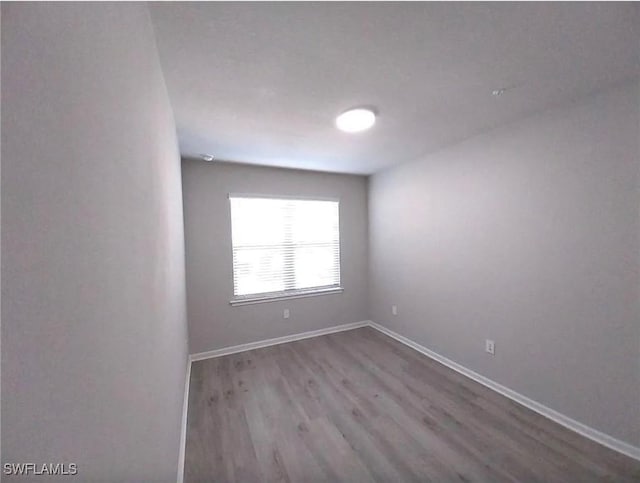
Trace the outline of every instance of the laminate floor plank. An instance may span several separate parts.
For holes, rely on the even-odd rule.
[[[185,482],[423,482],[427,481],[492,482],[582,482],[601,481],[640,482],[640,463],[582,437],[371,328],[363,328],[192,363],[185,462]]]
[[[589,474],[592,478],[594,474],[604,477],[619,473],[636,474],[638,466],[635,460],[611,451],[609,457],[596,463],[588,455],[599,451],[600,445],[578,435],[501,395],[455,372],[446,367],[436,363],[398,342],[376,331],[370,331],[364,338],[377,342],[382,350],[391,343],[397,352],[404,354],[413,361],[409,371],[415,374],[425,375],[425,364],[434,369],[431,373],[430,386],[437,387],[436,394],[462,395],[476,391],[470,401],[474,409],[474,418],[482,418],[485,412],[494,415],[503,423],[507,434],[511,425],[516,429],[515,434],[523,433],[531,437],[533,442],[545,449],[564,452],[568,457],[558,461],[561,466],[581,464],[590,468]],[[587,481],[586,478],[579,481]]]

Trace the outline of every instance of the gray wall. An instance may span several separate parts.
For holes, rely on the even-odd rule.
[[[188,310],[189,318],[190,352],[194,353],[353,322],[367,320],[367,179],[359,176],[330,174],[223,163],[208,163],[197,160],[183,160],[183,166]],[[251,193],[276,195],[340,197],[341,271],[344,293],[233,307],[228,304],[233,296],[231,229],[228,193]],[[290,308],[290,319],[283,319],[283,308]]]
[[[173,121],[147,10],[143,4],[2,4],[2,19],[2,439],[3,462],[77,462],[80,475],[72,481],[176,481],[187,347],[180,165]]]
[[[414,162],[374,175],[370,180],[369,201],[370,225],[371,319],[471,369],[579,421],[635,445],[640,445],[640,323],[639,318],[640,236],[640,87],[634,83],[496,130]],[[496,340],[496,356],[484,352],[484,339]],[[390,305],[398,304],[398,316],[391,316]]]

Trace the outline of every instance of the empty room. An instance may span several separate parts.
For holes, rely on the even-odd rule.
[[[640,482],[640,3],[623,2],[1,2],[1,362],[0,477],[3,482],[596,482]]]

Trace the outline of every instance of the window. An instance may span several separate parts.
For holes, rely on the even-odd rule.
[[[339,202],[335,200],[290,199],[240,195],[230,195],[232,233],[234,297],[232,304],[250,303],[286,297],[341,292],[340,281]]]

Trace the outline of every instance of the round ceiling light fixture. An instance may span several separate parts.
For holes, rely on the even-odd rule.
[[[212,155],[208,154],[202,154],[201,157],[204,161],[209,162],[213,161],[214,159],[214,157]]]
[[[372,127],[376,120],[376,113],[370,108],[359,107],[350,109],[344,112],[337,117],[335,121],[336,127],[342,131],[349,133],[354,133],[364,131]]]

